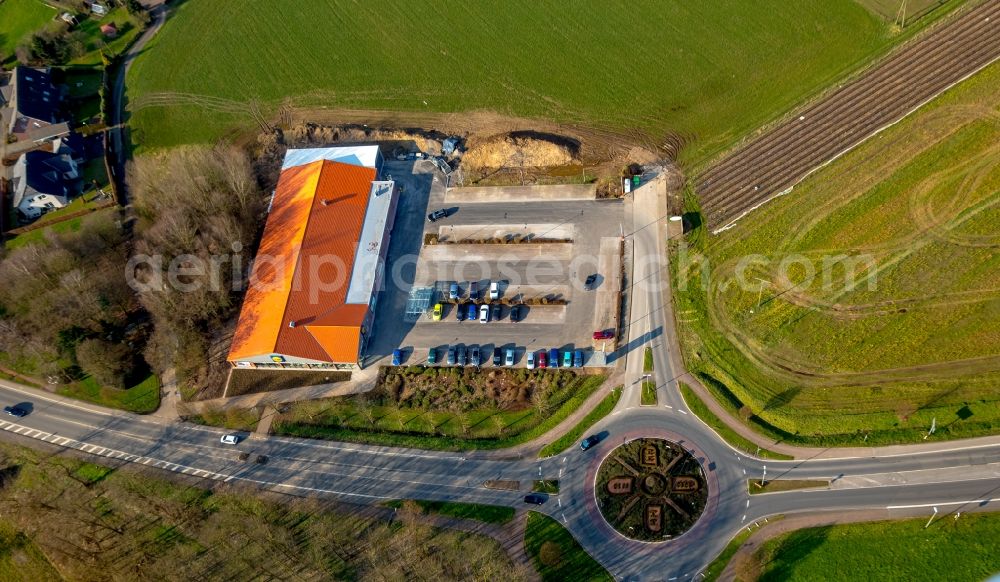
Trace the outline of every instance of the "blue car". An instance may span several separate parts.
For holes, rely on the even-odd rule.
[[[597,444],[600,441],[600,437],[597,435],[591,435],[582,441],[580,446],[583,451],[585,451]]]
[[[583,367],[583,352],[580,350],[576,350],[574,354],[574,367],[578,368]]]
[[[470,321],[477,321],[477,307],[475,303],[469,302],[467,310],[467,319]]]
[[[554,348],[549,350],[549,356],[548,358],[550,367],[555,368],[559,368],[559,350]]]
[[[401,363],[402,355],[402,351],[399,349],[395,349],[392,354],[392,366],[399,366]]]

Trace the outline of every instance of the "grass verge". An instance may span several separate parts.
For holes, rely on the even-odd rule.
[[[753,556],[750,571],[737,573],[747,578],[763,581],[794,580],[803,582],[829,580],[831,572],[847,572],[864,573],[865,579],[885,581],[934,580],[985,580],[1000,570],[1000,555],[996,551],[996,542],[1000,537],[1000,513],[964,513],[957,519],[945,514],[928,527],[924,518],[907,520],[828,526],[793,531],[766,541]]]
[[[540,513],[528,512],[524,542],[525,550],[543,581],[613,581],[612,576],[584,550],[568,531],[556,521]]]
[[[328,410],[317,414],[307,421],[291,420],[292,413],[284,413],[272,424],[272,434],[310,438],[317,438],[374,444],[451,451],[509,448],[540,437],[556,426],[581,405],[605,380],[605,376],[586,376],[570,386],[570,395],[552,412],[543,416],[536,410],[506,412],[490,409],[467,415],[477,423],[484,423],[495,417],[499,425],[495,436],[464,436],[460,415],[419,409],[400,409],[393,407],[375,407],[360,411],[335,408],[336,404],[314,403],[320,406],[328,406]],[[415,419],[422,419],[426,429],[418,433],[415,428],[399,430],[399,426],[412,426]]]
[[[769,493],[807,489],[811,489],[828,487],[830,483],[828,480],[794,480],[790,479],[786,480],[765,480],[763,487],[759,479],[747,479],[748,490],[751,495]]]
[[[649,346],[644,349],[643,369],[644,373],[648,373],[652,372],[654,368],[653,361],[653,355],[652,350]]]
[[[795,457],[772,451],[759,447],[754,443],[746,439],[734,431],[708,408],[705,404],[687,384],[680,383],[681,393],[689,409],[711,428],[732,447],[762,458],[778,460],[789,460]]]
[[[720,577],[726,566],[742,545],[752,534],[753,532],[745,528],[741,528],[738,534],[731,540],[720,554],[701,572],[704,577],[700,582],[714,582]]]
[[[646,406],[655,406],[657,403],[657,392],[655,383],[650,381],[643,381],[641,388],[641,405]]]
[[[533,482],[532,491],[534,492],[550,494],[554,495],[559,493],[560,489],[559,482],[558,480],[534,480]]]
[[[579,440],[587,430],[611,412],[617,404],[623,391],[623,386],[618,386],[612,390],[599,404],[568,432],[540,450],[539,457],[549,457],[561,453]]]
[[[512,520],[515,515],[515,509],[510,507],[480,504],[418,500],[412,500],[424,512],[464,519],[469,519],[494,524],[503,524]],[[405,500],[394,500],[384,504],[389,507],[398,508],[403,506]]]
[[[140,414],[145,414],[153,412],[158,408],[160,401],[160,384],[158,378],[153,374],[149,374],[135,385],[122,390],[102,387],[94,379],[90,377],[59,387],[56,391],[60,395],[97,404],[102,406],[124,410]]]

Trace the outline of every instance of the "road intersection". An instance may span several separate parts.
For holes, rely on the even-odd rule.
[[[409,498],[519,506],[533,479],[559,479],[560,491],[537,509],[564,524],[590,554],[619,579],[694,579],[738,531],[779,513],[878,509],[891,516],[928,515],[935,506],[946,512],[993,510],[1000,505],[1000,440],[908,448],[890,456],[849,455],[832,459],[829,451],[814,458],[779,461],[755,459],[729,446],[687,409],[676,382],[684,366],[672,356],[673,322],[669,297],[663,185],[657,177],[636,191],[625,212],[633,230],[624,229],[634,257],[629,297],[627,341],[623,347],[625,392],[616,409],[592,429],[607,436],[588,452],[575,447],[559,455],[542,459],[511,451],[437,452],[279,437],[249,438],[235,447],[218,442],[223,430],[103,409],[0,380],[0,397],[6,402],[31,402],[32,412],[26,418],[0,420],[1,430],[121,462],[137,463],[213,480],[245,484],[294,494],[330,497],[357,503],[378,503],[390,499]],[[600,516],[594,495],[594,477],[601,460],[621,443],[642,436],[662,437],[678,443],[700,460],[710,487],[707,509],[692,529],[675,539],[660,543],[643,543],[622,538]],[[826,489],[749,496],[746,480],[761,478],[765,467],[770,478],[832,480],[834,485]],[[652,347],[659,404],[652,407],[639,405],[643,350]],[[490,490],[483,485],[488,480],[517,480],[521,491]]]

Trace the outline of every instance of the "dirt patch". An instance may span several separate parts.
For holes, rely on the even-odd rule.
[[[340,371],[282,370],[267,370],[233,369],[226,395],[228,397],[287,389],[321,385],[347,381],[351,376],[350,372]]]
[[[577,155],[581,146],[578,141],[558,135],[533,132],[522,131],[470,139],[467,146],[467,150],[462,157],[462,164],[468,171],[513,167],[546,167],[563,166],[579,162]]]

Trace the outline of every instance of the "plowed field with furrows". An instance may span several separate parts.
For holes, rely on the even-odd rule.
[[[950,86],[980,69],[1000,56],[1000,0],[989,0],[960,13],[894,53],[859,76],[723,158],[696,178],[695,185],[709,229],[718,231],[797,183],[812,171],[868,138],[882,128],[900,119]]]

